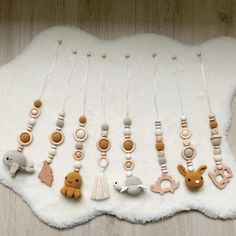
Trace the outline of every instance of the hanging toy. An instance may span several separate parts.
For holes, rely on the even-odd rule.
[[[172,60],[173,58],[175,72],[176,82],[180,106],[182,114],[181,121],[180,137],[181,137],[183,145],[182,154],[183,159],[186,161],[187,167],[187,171],[183,165],[178,165],[178,169],[180,173],[184,176],[186,186],[191,190],[197,190],[201,188],[204,183],[204,181],[202,175],[205,171],[207,167],[206,165],[202,165],[196,170],[194,169],[192,160],[193,160],[196,155],[196,151],[195,147],[191,144],[190,140],[191,134],[190,130],[188,128],[188,124],[187,119],[184,113],[183,104],[180,89],[179,81],[177,76],[176,63],[177,57],[173,55]]]
[[[65,178],[64,187],[61,188],[60,192],[67,197],[73,197],[78,199],[80,198],[82,194],[80,189],[82,184],[82,178],[79,172],[80,172],[81,165],[81,161],[84,157],[83,144],[86,140],[88,136],[88,132],[85,128],[85,126],[87,119],[85,115],[86,110],[87,90],[87,84],[90,61],[91,54],[89,52],[87,55],[88,60],[87,63],[87,68],[85,77],[84,81],[83,98],[83,115],[79,117],[79,126],[75,128],[74,134],[74,138],[76,142],[75,147],[76,151],[75,149],[73,156],[75,161],[74,162],[74,171],[69,173]]]
[[[21,132],[19,136],[18,135],[18,140],[19,146],[18,144],[17,150],[11,150],[4,154],[3,159],[3,163],[8,167],[10,171],[10,175],[13,177],[17,174],[18,170],[26,173],[34,173],[35,171],[33,164],[33,163],[29,164],[23,152],[24,148],[32,143],[33,139],[32,131],[34,126],[36,125],[36,121],[39,116],[40,116],[42,103],[41,98],[45,89],[46,85],[49,81],[50,80],[55,69],[56,64],[57,60],[58,49],[62,42],[63,41],[59,40],[58,41],[56,48],[54,52],[54,59],[51,66],[44,79],[42,85],[39,98],[35,100],[33,106],[30,111],[29,114],[30,118],[28,122],[26,130]]]
[[[157,54],[153,53],[154,64],[153,81],[153,85],[154,89],[153,93],[154,97],[154,102],[156,113],[157,121],[156,119],[155,125],[156,129],[155,133],[156,137],[156,145],[155,145],[158,155],[158,161],[161,168],[162,173],[161,175],[154,184],[150,186],[151,191],[155,193],[159,193],[163,195],[168,192],[169,192],[173,193],[179,186],[179,182],[176,182],[171,175],[168,174],[167,163],[167,162],[164,151],[165,146],[164,145],[163,138],[163,134],[161,125],[161,121],[159,119],[158,107],[157,90],[156,72],[157,68]],[[169,185],[167,187],[163,187],[162,185],[163,181],[167,181]]]
[[[77,53],[77,51],[73,51],[72,54],[72,66],[69,74],[67,80],[67,89],[64,96],[63,101],[62,112],[60,112],[58,118],[56,122],[56,130],[52,132],[49,138],[51,145],[51,147],[48,153],[48,158],[43,163],[42,169],[41,170],[38,175],[38,177],[41,181],[43,183],[50,187],[52,187],[51,186],[53,182],[53,174],[52,169],[50,166],[52,162],[52,161],[56,155],[57,147],[61,145],[64,141],[64,135],[62,131],[63,127],[64,127],[65,107],[67,100],[69,91],[70,83],[74,68],[75,61],[75,57]]]
[[[110,193],[109,186],[107,178],[105,174],[105,170],[109,164],[109,160],[107,156],[107,153],[111,146],[111,142],[108,138],[109,125],[105,122],[101,125],[101,137],[97,142],[97,147],[100,152],[101,152],[101,156],[98,160],[98,164],[100,168],[100,172],[95,178],[93,185],[92,194],[91,198],[94,200],[102,200],[106,199],[110,197]],[[105,91],[104,70],[104,62],[102,62],[101,79],[102,77],[102,98],[103,112],[104,120],[106,120],[105,98]],[[103,56],[102,54],[102,60],[104,61],[106,57],[105,53]]]
[[[215,163],[215,166],[214,171],[208,173],[210,178],[217,188],[222,189],[224,189],[226,185],[230,182],[230,180],[233,176],[233,174],[231,168],[223,164],[223,162],[221,152],[221,141],[222,137],[219,133],[218,126],[218,124],[216,120],[215,114],[213,113],[211,103],[206,81],[205,72],[202,60],[202,54],[200,53],[196,53],[199,58],[201,67],[202,77],[204,85],[205,92],[207,99],[209,111],[209,124],[211,132],[211,134],[210,139],[213,147],[213,151]]]
[[[132,171],[134,168],[134,163],[132,159],[131,153],[134,151],[136,146],[134,142],[131,138],[131,127],[132,121],[129,117],[129,95],[130,85],[131,81],[129,73],[129,63],[128,61],[130,56],[126,54],[125,58],[127,62],[127,71],[126,76],[128,81],[127,98],[127,115],[123,122],[124,124],[124,136],[125,136],[124,140],[122,144],[122,149],[126,154],[126,159],[123,164],[123,166],[126,171],[126,179],[122,182],[124,183],[119,183],[119,181],[115,181],[114,185],[113,185],[116,190],[122,193],[125,192],[129,194],[130,195],[137,195],[141,193],[146,186],[144,186],[140,178],[132,175]]]

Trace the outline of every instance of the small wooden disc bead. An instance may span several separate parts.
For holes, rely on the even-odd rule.
[[[36,100],[34,101],[34,105],[36,108],[40,108],[42,106],[42,102],[40,100]]]
[[[23,145],[24,146],[25,146],[29,145],[32,141],[32,135],[28,132],[25,131],[23,132],[19,135],[19,140],[18,138],[19,143]]]
[[[98,149],[101,151],[105,151],[109,150],[110,146],[110,141],[108,139],[104,138],[103,138],[99,140],[97,144],[98,145]]]
[[[156,142],[156,149],[159,151],[163,151],[164,149],[164,143],[160,141],[161,142]]]
[[[86,118],[85,116],[80,116],[79,121],[81,124],[85,124],[87,119]]]
[[[81,150],[77,150],[75,151],[73,156],[75,160],[82,160],[84,157],[84,152]]]
[[[122,149],[126,152],[131,152],[135,149],[135,145],[133,141],[130,139],[125,139],[122,145]]]
[[[125,170],[129,170],[127,171],[133,170],[134,166],[134,162],[131,160],[126,160],[123,165]]]
[[[210,128],[213,129],[218,127],[218,125],[216,121],[217,120],[211,120],[210,123]]]
[[[64,141],[64,137],[63,133],[59,131],[56,131],[52,133],[50,137],[50,139],[51,143],[55,145],[59,145]]]

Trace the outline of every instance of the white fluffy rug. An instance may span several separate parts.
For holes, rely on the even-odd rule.
[[[0,161],[0,181],[5,185],[10,187],[26,201],[38,217],[49,225],[59,228],[64,228],[83,223],[98,215],[105,213],[114,215],[121,219],[143,223],[156,220],[173,215],[178,212],[193,209],[198,210],[211,217],[218,218],[236,218],[236,160],[231,151],[227,139],[227,132],[230,126],[231,114],[230,106],[235,91],[236,81],[236,40],[229,38],[218,38],[207,42],[195,47],[184,45],[166,37],[150,34],[143,34],[112,41],[103,41],[74,28],[56,27],[43,32],[37,37],[33,41],[21,55],[8,64],[0,67],[0,92],[1,96],[0,111],[1,122],[0,139],[0,151],[1,157],[7,150],[16,148],[18,133],[25,128],[28,120],[28,112],[33,100],[37,97],[39,85],[51,62],[52,53],[58,39],[63,39],[63,45],[59,53],[59,61],[56,71],[43,99],[44,103],[41,115],[34,130],[34,141],[32,145],[25,149],[25,155],[35,163],[37,171],[34,175],[20,174],[14,179],[10,177],[8,169]],[[152,86],[152,59],[150,55],[155,50],[159,51],[160,99],[160,117],[163,123],[164,135],[169,171],[180,183],[179,189],[173,194],[168,194],[161,196],[148,190],[143,194],[135,198],[119,193],[113,189],[112,185],[115,179],[124,179],[124,173],[122,165],[124,158],[120,145],[123,138],[123,120],[126,108],[125,91],[126,86],[125,69],[123,62],[124,53],[130,52],[132,65],[130,70],[133,81],[131,92],[131,110],[133,138],[136,142],[137,147],[134,156],[135,165],[134,174],[140,177],[146,185],[153,184],[161,173],[156,157],[154,129],[155,112],[153,103]],[[178,134],[180,113],[171,57],[174,53],[178,56],[185,110],[189,121],[189,126],[192,131],[192,141],[197,150],[197,156],[194,160],[194,165],[207,164],[208,168],[207,172],[214,168],[211,143],[209,139],[208,114],[207,105],[203,90],[200,67],[195,53],[200,50],[204,54],[209,91],[212,98],[212,105],[218,119],[219,126],[223,139],[222,147],[224,162],[231,167],[235,176],[224,190],[217,190],[205,172],[205,185],[199,192],[191,193],[186,189],[183,178],[177,170],[176,166],[180,163],[185,164],[180,154],[182,145]],[[81,201],[74,201],[63,197],[59,192],[63,182],[65,174],[72,169],[74,144],[72,134],[82,108],[82,83],[86,68],[86,55],[88,51],[93,53],[90,75],[88,83],[88,111],[87,115],[89,136],[85,146],[86,156],[83,160],[81,172],[84,180],[82,189],[83,195]],[[110,164],[107,170],[108,177],[111,188],[111,198],[101,202],[95,202],[90,199],[93,180],[98,170],[97,161],[99,154],[96,147],[96,141],[100,136],[100,126],[102,119],[99,72],[101,68],[100,55],[106,51],[108,55],[105,75],[108,80],[107,111],[112,147],[109,152]],[[71,61],[71,51],[74,47],[79,51],[72,83],[72,88],[66,109],[65,143],[59,147],[57,155],[52,165],[54,172],[55,180],[51,189],[41,183],[37,177],[42,161],[46,158],[49,147],[49,133],[53,131],[62,100],[63,89]]]

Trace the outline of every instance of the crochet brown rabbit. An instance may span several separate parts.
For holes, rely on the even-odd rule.
[[[206,165],[202,165],[196,170],[198,171],[187,171],[183,165],[178,165],[178,167],[177,167],[179,171],[185,178],[185,182],[187,186],[190,190],[195,190],[200,189],[204,182],[202,175],[205,171],[207,167]]]

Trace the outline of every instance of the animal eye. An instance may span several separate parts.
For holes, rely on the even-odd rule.
[[[76,183],[77,182],[80,180],[76,179]]]
[[[201,176],[202,181],[203,179],[203,177]]]
[[[9,157],[7,157],[6,160],[9,160]]]
[[[64,178],[67,179],[67,176]]]
[[[117,182],[114,183],[117,184]]]
[[[191,180],[192,179],[188,179],[189,183]]]

